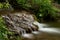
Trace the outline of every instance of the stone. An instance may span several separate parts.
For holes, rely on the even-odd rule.
[[[35,21],[35,20],[32,14],[30,14],[26,12],[23,13],[23,12],[19,13],[14,13],[3,15],[3,17],[7,26],[7,29],[8,27],[10,31],[13,31],[18,33],[18,34],[31,33],[33,31],[38,31],[38,27],[32,23]]]

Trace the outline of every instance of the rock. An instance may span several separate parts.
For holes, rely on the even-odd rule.
[[[26,12],[23,13],[23,12],[19,13],[14,13],[13,15],[13,13],[5,15],[3,17],[7,26],[7,29],[8,27],[10,31],[13,31],[18,33],[18,34],[31,33],[33,31],[38,31],[38,27],[33,24],[33,23],[35,20],[32,14],[30,14]]]

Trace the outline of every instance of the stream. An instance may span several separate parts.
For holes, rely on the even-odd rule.
[[[56,24],[54,23],[51,25],[52,24],[42,23],[35,22],[36,26],[37,24],[39,28],[39,31],[32,32],[32,34],[25,34],[21,36],[25,37],[21,40],[27,39],[25,40],[60,40],[60,27],[59,29],[60,24],[59,26],[53,24]],[[52,25],[53,25],[53,26],[52,27]],[[54,28],[54,26],[55,26],[55,27]]]
[[[32,24],[38,25],[37,26],[40,28],[38,30],[40,31],[32,31],[32,33],[24,33],[21,37],[22,40],[60,40],[60,22],[50,22],[40,23],[36,21]],[[19,26],[17,29],[18,31]],[[17,12],[16,11],[16,13],[17,13]]]

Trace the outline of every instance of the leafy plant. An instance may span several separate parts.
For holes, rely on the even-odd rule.
[[[9,8],[10,4],[9,3],[5,3],[4,6],[4,8]]]
[[[3,8],[3,5],[4,4],[0,3],[0,9]]]
[[[15,40],[20,40],[20,36],[19,35],[17,36],[14,35],[14,32],[9,31],[9,30],[6,25],[5,22],[1,16],[0,17],[0,40],[8,40],[13,39],[11,40],[17,39]],[[13,38],[10,38],[11,37]]]
[[[16,0],[19,5],[23,8],[27,10],[28,9],[33,11],[33,13],[34,11],[36,16],[39,20],[42,16],[43,19],[49,15],[51,16],[49,17],[55,17],[56,13],[56,8],[55,10],[52,4],[52,1],[50,0]]]
[[[0,40],[8,40],[7,34],[8,32],[5,24],[4,23],[4,22],[1,16],[0,17]]]
[[[10,5],[8,2],[6,3],[0,3],[0,9],[8,9]]]

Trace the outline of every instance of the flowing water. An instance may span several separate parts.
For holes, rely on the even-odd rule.
[[[23,40],[26,39],[26,40],[60,40],[60,28],[59,27],[60,25],[59,26],[54,27],[56,25],[52,26],[53,24],[52,25],[46,24],[46,23],[38,23],[38,22],[34,22],[34,24],[38,25],[39,28],[39,31],[32,32],[32,34],[25,34],[23,35],[24,38]],[[28,39],[25,38],[28,38]],[[51,26],[51,27],[50,26]],[[33,35],[32,35],[33,34]],[[33,38],[34,37],[34,38]]]
[[[60,40],[60,22],[45,22],[45,23],[40,23],[36,21],[33,22],[34,25],[37,25],[40,28],[38,29],[39,31],[32,31],[32,33],[25,33],[21,36],[22,40]],[[18,31],[23,29],[20,28],[19,27],[16,27],[17,31]],[[14,27],[16,26],[13,23]],[[27,19],[30,20],[31,23],[31,19]],[[3,14],[5,14],[4,12]],[[8,12],[7,12],[8,13]],[[17,13],[17,12],[16,13]],[[19,12],[18,12],[19,13]],[[18,14],[17,14],[18,15]],[[9,19],[9,18],[8,18]],[[22,21],[22,20],[21,20]],[[22,25],[23,26],[23,25]]]

